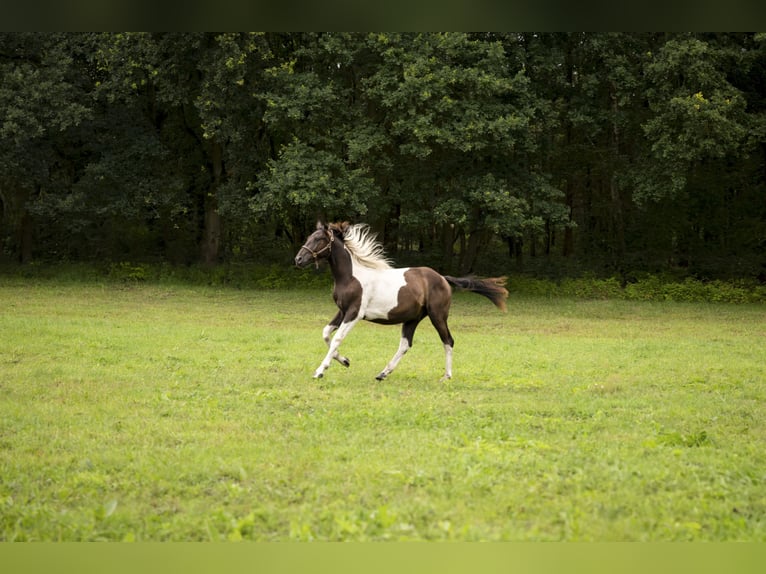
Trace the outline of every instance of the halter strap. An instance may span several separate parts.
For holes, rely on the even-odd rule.
[[[329,230],[329,240],[327,244],[322,248],[316,252],[311,249],[305,244],[299,249],[298,253],[304,249],[309,252],[312,256],[314,260],[316,269],[319,269],[318,256],[331,248],[334,241],[334,234],[332,230]]]

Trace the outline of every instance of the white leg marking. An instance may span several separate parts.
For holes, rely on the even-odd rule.
[[[358,321],[358,319],[354,319],[353,321],[342,323],[338,329],[330,344],[329,351],[320,365],[316,370],[314,374],[314,378],[321,378],[325,370],[330,366],[331,362],[337,353],[341,343],[348,333]]]
[[[452,355],[453,347],[447,344],[444,344],[445,352],[445,376],[440,380],[445,381],[451,379],[452,375]]]
[[[402,337],[400,340],[400,344],[398,350],[382,372],[376,377],[378,380],[382,380],[388,376],[396,367],[405,353],[409,350],[410,346],[406,337]]]
[[[331,324],[329,324],[324,327],[322,334],[324,340],[328,347],[330,346],[331,342],[331,336],[334,331],[338,328]],[[342,364],[347,367],[350,365],[349,359],[340,355],[337,351],[333,356],[333,358]]]

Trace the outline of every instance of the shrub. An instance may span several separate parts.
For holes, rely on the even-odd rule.
[[[602,279],[590,278],[581,278],[577,279],[567,279],[562,282],[560,288],[560,294],[566,296],[585,299],[607,299],[622,298],[622,289],[619,281],[615,278]]]
[[[109,269],[108,276],[109,279],[121,282],[129,283],[130,282],[141,282],[147,280],[147,268],[141,265],[137,265],[127,262],[118,263],[112,264]]]
[[[509,290],[513,293],[546,298],[565,297],[580,299],[616,299],[640,301],[708,302],[729,303],[766,303],[766,287],[748,280],[725,281],[719,280],[706,282],[691,278],[680,281],[657,275],[647,275],[623,287],[618,279],[614,277],[603,279],[589,277],[565,279],[558,283],[552,281],[526,277],[513,277],[509,282]]]
[[[178,266],[161,263],[152,264],[146,263],[119,262],[103,265],[76,264],[72,263],[15,266],[5,265],[0,268],[0,275],[23,279],[69,282],[111,281],[121,283],[154,282],[171,284],[182,283],[197,285],[224,286],[246,289],[282,290],[330,288],[333,279],[326,269],[317,270],[313,267],[299,270],[288,264],[261,265],[229,263],[211,267],[198,265]],[[766,287],[751,279],[702,281],[690,277],[680,281],[670,276],[648,274],[636,277],[629,283],[623,286],[617,277],[602,278],[592,277],[566,278],[559,281],[522,275],[510,275],[508,283],[509,292],[516,295],[547,298],[565,297],[576,299],[609,299],[641,301],[705,302],[728,303],[766,303]]]

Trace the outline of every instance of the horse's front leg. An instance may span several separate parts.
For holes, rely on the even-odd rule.
[[[339,327],[335,335],[330,342],[329,347],[329,351],[320,365],[316,370],[314,374],[314,378],[321,378],[330,365],[332,360],[337,357],[340,361],[342,357],[338,353],[338,348],[343,340],[353,327],[358,321],[358,317],[354,314],[354,318],[350,320],[344,320]]]
[[[328,347],[330,346],[332,333],[341,325],[343,318],[343,312],[339,311],[336,315],[325,327],[322,332],[324,340]],[[346,367],[350,367],[350,361],[347,357],[342,356],[336,351],[333,358]]]

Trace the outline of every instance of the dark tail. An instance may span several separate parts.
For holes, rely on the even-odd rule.
[[[508,296],[508,292],[505,287],[506,277],[479,279],[472,277],[467,277],[457,278],[449,276],[444,276],[448,282],[460,288],[477,293],[486,297],[501,310],[506,311],[506,305],[505,301]]]

